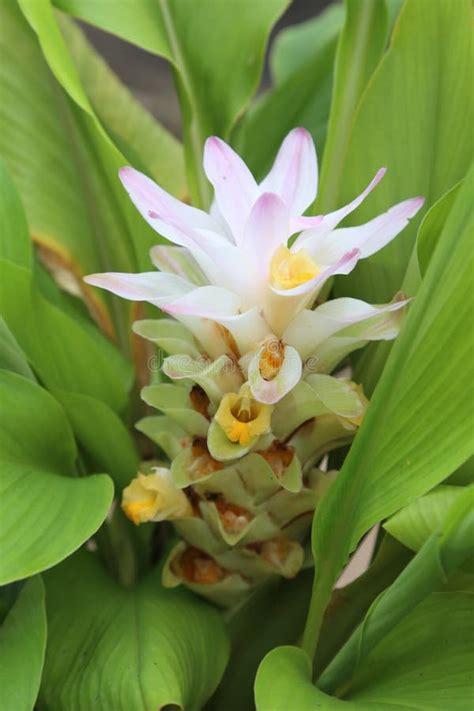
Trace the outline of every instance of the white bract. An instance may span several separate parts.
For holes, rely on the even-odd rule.
[[[140,274],[107,273],[90,275],[85,280],[127,299],[148,301],[179,320],[193,333],[203,352],[213,359],[230,352],[240,361],[255,398],[266,403],[273,403],[282,398],[298,381],[303,371],[302,360],[318,353],[327,368],[336,364],[339,357],[373,339],[395,337],[397,330],[393,314],[407,303],[402,297],[387,305],[373,306],[354,299],[337,299],[310,310],[324,283],[332,276],[351,272],[359,260],[379,251],[402,230],[423,204],[423,199],[418,197],[403,201],[364,225],[339,229],[338,224],[359,205],[384,176],[385,169],[380,169],[362,193],[346,206],[324,216],[302,216],[315,199],[317,188],[317,158],[312,138],[305,129],[295,128],[284,140],[269,174],[258,184],[241,158],[221,139],[213,136],[207,140],[204,153],[204,169],[215,190],[215,199],[209,213],[181,202],[164,191],[149,178],[130,167],[121,169],[120,177],[133,202],[147,222],[174,245],[153,247],[150,259],[159,270]]]

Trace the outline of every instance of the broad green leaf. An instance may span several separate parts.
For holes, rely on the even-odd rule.
[[[125,227],[126,235],[121,246],[115,234],[113,244],[107,243],[108,250],[118,243],[124,252],[127,245],[132,264],[149,264],[148,249],[155,240],[153,232],[139,216],[136,210],[131,204],[117,178],[117,172],[124,164],[125,159],[109,138],[97,117],[81,82],[79,73],[63,37],[50,0],[18,0],[23,13],[37,35],[45,59],[52,73],[76,106],[75,111],[86,138],[84,142],[89,144],[97,155],[104,182],[109,192],[109,198],[113,203],[113,208],[121,219],[122,228]]]
[[[431,711],[466,711],[472,704],[474,658],[472,641],[474,636],[474,595],[470,593],[434,593],[416,608],[378,645],[376,650],[363,661],[357,672],[347,698],[354,701],[360,709],[387,700],[397,709],[424,709]]]
[[[235,139],[237,147],[256,176],[261,179],[271,166],[281,142],[289,131],[296,126],[305,126],[312,134],[319,155],[321,155],[326,134],[333,80],[333,67],[338,32],[343,25],[344,11],[341,5],[333,5],[317,17],[308,22],[285,29],[277,36],[271,55],[271,65],[275,86],[256,102],[247,113],[238,129]]]
[[[346,700],[330,697],[311,683],[311,662],[303,650],[292,647],[281,647],[274,650],[266,657],[258,672],[256,680],[256,699],[257,711],[285,711],[290,708],[306,711],[321,709],[325,711],[415,711],[467,711],[472,701],[472,669],[474,664],[472,641],[474,633],[473,595],[468,593],[434,593],[414,609],[381,643],[374,654],[369,656],[360,667]]]
[[[134,167],[146,172],[166,190],[182,199],[186,197],[187,192],[185,175],[184,156],[181,144],[138,103],[125,85],[121,82],[87,40],[74,22],[64,16],[60,16],[60,27],[77,68],[82,85],[95,112],[113,141]]]
[[[82,479],[74,478],[76,453],[73,437],[63,411],[53,397],[38,385],[13,373],[0,371],[1,407],[0,452],[1,477],[0,500],[0,537],[2,552],[0,563],[0,585],[27,577],[54,565],[75,550],[97,530],[107,514],[112,498],[112,481],[104,475],[96,475]]]
[[[446,223],[419,293],[410,311],[403,329],[394,346],[363,423],[337,479],[321,503],[313,528],[313,547],[316,563],[315,585],[306,633],[306,648],[313,653],[322,614],[333,585],[348,555],[366,531],[377,522],[389,516],[442,481],[472,454],[471,413],[474,361],[466,335],[472,312],[472,295],[470,277],[473,261],[471,242],[473,219],[470,180],[465,180]],[[445,359],[449,352],[449,368]]]
[[[394,29],[390,48],[378,66],[361,99],[349,140],[347,154],[343,161],[343,177],[340,190],[330,196],[331,206],[344,204],[357,195],[382,165],[389,169],[382,182],[351,220],[351,224],[360,224],[386,210],[395,203],[413,196],[423,195],[429,207],[465,176],[472,156],[472,48],[471,3],[467,0],[439,0],[431,5],[428,13],[425,0],[406,0]],[[374,302],[387,301],[400,288],[413,247],[417,228],[420,221],[418,217],[388,247],[358,265],[353,274],[336,280],[336,295],[348,295]]]
[[[345,23],[339,38],[335,62],[335,75],[328,129],[321,174],[321,186],[317,200],[318,210],[325,212],[335,209],[345,166],[344,160],[350,136],[350,132],[360,97],[381,57],[386,44],[388,25],[388,17],[385,0],[345,0]]]
[[[417,236],[416,243],[416,256],[421,276],[424,276],[428,267],[431,257],[435,251],[436,245],[450,211],[454,203],[460,187],[460,183],[458,183],[442,196],[431,208],[425,215],[420,226]]]
[[[344,23],[345,9],[342,3],[333,3],[315,17],[305,22],[286,27],[276,36],[272,48],[269,61],[273,80],[277,86],[281,84],[309,61],[315,53],[320,52],[326,44],[335,42]]]
[[[450,211],[453,205],[461,183],[458,183],[447,192],[428,209],[423,218],[417,232],[416,240],[402,285],[402,291],[409,296],[415,296],[421,285],[421,281],[427,269],[430,260],[435,250],[436,245]]]
[[[61,711],[76,709],[93,709],[97,711],[154,711],[168,707],[198,711],[218,684],[228,659],[228,643],[222,619],[218,611],[187,592],[164,590],[160,584],[160,572],[156,570],[134,589],[120,588],[101,568],[95,556],[83,551],[44,575],[47,597],[48,641],[40,698],[45,707]]]
[[[148,114],[133,98],[83,36],[80,30],[70,21],[63,17],[59,27],[48,0],[20,0],[19,4],[28,20],[38,35],[46,60],[60,83],[78,106],[95,119],[95,111],[110,127],[111,134],[115,137],[119,136],[123,146],[130,146],[142,156],[141,161],[146,163],[150,158],[150,142],[155,140],[157,154],[162,156],[157,175],[167,190],[184,192],[184,170],[183,157],[179,143]],[[121,157],[110,143],[109,149],[110,159]],[[102,125],[96,120],[97,135],[103,134]],[[148,155],[145,161],[144,149],[146,145]]]
[[[3,29],[0,40],[2,59],[0,74],[0,87],[2,98],[0,110],[0,153],[15,180],[25,205],[32,237],[59,258],[66,267],[77,272],[75,276],[107,268],[131,268],[133,263],[129,247],[117,236],[123,233],[123,227],[111,205],[90,144],[84,141],[84,134],[77,114],[60,89],[45,63],[35,37],[15,2],[7,2],[0,5],[0,16]],[[104,261],[100,246],[108,235],[113,235],[114,243],[107,251],[107,262]],[[98,302],[97,309],[104,311],[104,303]]]
[[[79,321],[47,301],[34,286],[30,272],[10,262],[0,260],[0,310],[7,325],[14,335],[35,371],[47,387],[57,387],[92,396],[102,400],[118,412],[125,408],[132,377],[130,365],[119,352],[97,329],[87,328]]]
[[[198,3],[191,3],[186,0],[123,0],[119,3],[104,2],[99,3],[88,0],[55,0],[58,7],[79,18],[117,35],[149,51],[164,57],[172,63],[183,113],[185,142],[191,191],[194,202],[206,206],[210,201],[210,189],[201,168],[203,143],[208,135],[217,134],[225,138],[257,88],[262,69],[267,38],[273,25],[288,5],[288,0],[273,0],[255,3],[251,0],[228,0],[224,2],[202,0]]]
[[[128,162],[113,145],[95,115],[89,100],[82,88],[70,55],[61,49],[63,40],[47,2],[31,3],[25,0],[24,6],[31,14],[31,21],[38,21],[39,30],[46,24],[52,56],[47,55],[71,94],[70,99],[58,83],[43,56],[36,37],[14,1],[0,4],[2,66],[0,72],[0,92],[2,96],[0,111],[0,153],[17,185],[25,206],[33,239],[40,247],[42,257],[54,272],[67,279],[69,288],[86,299],[91,313],[105,331],[111,335],[115,330],[124,347],[129,347],[129,306],[86,285],[82,280],[83,274],[112,269],[130,271],[149,266],[148,248],[157,240],[156,235],[140,217],[119,182],[116,171]],[[83,62],[93,53],[85,46]],[[112,91],[113,84],[108,81],[107,88]]]
[[[334,590],[322,624],[320,644],[318,648],[318,653],[313,665],[313,675],[317,678],[349,638],[363,618],[378,595],[391,585],[407,564],[412,558],[411,552],[394,539],[387,535],[383,538],[374,560],[366,571],[349,585]]]
[[[32,380],[36,380],[23,352],[2,317],[0,315],[0,368],[6,370],[12,371]]]
[[[442,196],[426,213],[417,232],[416,243],[410,258],[401,289],[407,296],[414,297],[420,288],[422,277],[426,270],[445,222],[453,204],[459,188],[460,182]],[[356,356],[356,362],[354,376],[355,382],[363,382],[364,390],[368,396],[371,396],[381,375],[387,359],[393,345],[391,341],[370,344],[360,352],[360,357]]]
[[[460,495],[451,507],[445,521],[435,528],[435,533],[428,537],[418,554],[414,557],[396,580],[374,603],[362,623],[317,682],[324,691],[341,695],[337,691],[342,688],[349,689],[353,678],[361,664],[378,646],[381,642],[413,609],[433,592],[440,589],[452,573],[473,554],[474,528],[474,489],[461,491]],[[449,685],[449,677],[445,677],[445,683]]]
[[[55,397],[61,404],[69,420],[76,439],[85,453],[93,471],[107,471],[116,484],[119,490],[128,485],[131,479],[136,475],[139,464],[139,458],[137,450],[130,433],[118,416],[107,404],[89,396],[55,389],[53,393]]]
[[[363,711],[359,707],[328,696],[314,686],[311,679],[312,673],[312,666],[309,658],[302,649],[287,646],[276,648],[266,656],[258,671],[255,684],[255,698],[257,711],[286,711],[291,708],[300,711],[315,711],[319,708],[323,711]],[[373,711],[382,711],[388,708],[378,705]],[[372,707],[367,706],[366,711],[370,711]]]
[[[395,538],[411,549],[417,551],[434,531],[441,527],[448,516],[451,506],[465,495],[464,488],[456,486],[439,486],[424,496],[414,501],[399,511],[384,524],[384,528]]]
[[[0,711],[32,711],[35,704],[39,688],[46,644],[46,619],[44,603],[44,589],[40,577],[34,577],[26,582],[0,628]]]
[[[0,159],[0,257],[4,258],[26,267],[31,267],[32,253],[26,217],[17,191],[3,161]]]

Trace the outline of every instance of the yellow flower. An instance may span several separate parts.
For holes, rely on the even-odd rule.
[[[149,521],[160,521],[166,519],[184,518],[193,514],[192,507],[184,492],[175,485],[171,477],[170,471],[166,468],[156,467],[151,474],[146,475],[139,472],[137,477],[123,490],[122,501],[122,508],[125,513],[136,525]]]
[[[270,431],[270,422],[273,406],[261,403],[252,398],[248,385],[244,385],[238,393],[228,393],[222,399],[215,416],[216,420],[230,441],[237,442],[241,445],[245,446],[254,438]]]
[[[314,261],[310,257],[304,248],[293,253],[285,246],[280,246],[273,255],[270,267],[272,285],[280,289],[291,289],[305,283],[318,275],[321,271]]]

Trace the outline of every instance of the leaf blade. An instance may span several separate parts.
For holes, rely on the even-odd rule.
[[[470,346],[465,340],[466,325],[469,321],[472,305],[469,277],[473,257],[469,244],[474,217],[469,195],[474,170],[459,192],[454,206],[445,225],[422,286],[401,333],[395,344],[366,416],[337,480],[322,502],[313,526],[313,549],[317,563],[313,596],[306,631],[306,649],[314,650],[322,613],[333,584],[348,555],[363,534],[374,524],[437,484],[467,459],[473,450],[470,432],[470,407],[474,377]],[[437,368],[438,360],[448,347],[451,355],[450,363],[457,377],[450,377],[449,371]],[[448,417],[453,426],[441,438],[433,439],[433,433],[445,422]]]
[[[38,694],[46,644],[46,621],[43,584],[38,576],[27,581],[0,628],[0,670],[1,702],[2,709],[14,709],[18,711],[29,711],[33,708]]]
[[[135,589],[121,589],[100,568],[96,557],[83,551],[45,576],[49,630],[49,639],[40,699],[47,705],[52,702],[58,711],[69,711],[72,705],[106,711],[112,708],[116,711],[159,709],[168,704],[197,711],[216,686],[226,662],[228,646],[222,622],[217,611],[191,595],[161,588],[156,571]],[[89,621],[88,627],[84,627],[84,618]]]
[[[2,474],[0,495],[2,556],[0,563],[0,585],[32,575],[57,563],[75,550],[96,531],[106,516],[112,500],[113,488],[111,480],[106,475],[96,475],[82,479],[74,478],[74,464],[77,453],[71,431],[58,403],[37,384],[14,373],[0,371],[2,426],[0,433],[0,457],[2,465]]]

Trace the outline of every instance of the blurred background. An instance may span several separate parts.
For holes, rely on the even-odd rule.
[[[139,101],[167,128],[177,137],[181,137],[180,113],[169,65],[166,61],[107,33],[87,25],[82,24],[89,39],[111,67],[128,87]],[[306,21],[316,16],[330,4],[330,0],[293,0],[289,8],[276,25],[270,39],[270,43],[275,35],[284,27]],[[269,85],[268,67],[266,67],[262,77],[260,91],[264,91]],[[255,0],[259,2],[270,2],[273,0]],[[188,2],[197,2],[200,0],[188,0]],[[226,2],[226,0],[214,0],[217,2]]]

